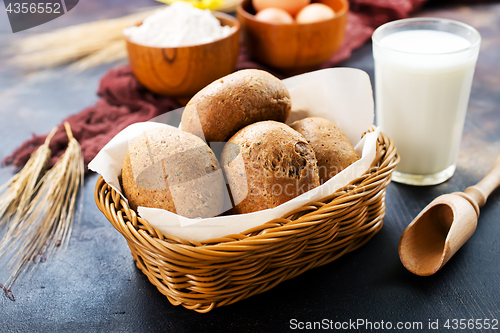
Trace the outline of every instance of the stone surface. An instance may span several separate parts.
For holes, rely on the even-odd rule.
[[[204,331],[230,332],[287,331],[292,329],[294,318],[298,322],[322,321],[347,322],[362,319],[372,322],[421,322],[425,331],[430,321],[439,320],[440,328],[449,319],[500,319],[500,296],[498,292],[500,259],[500,223],[500,191],[494,192],[482,210],[477,231],[469,241],[437,275],[424,278],[412,275],[400,264],[397,248],[400,235],[413,218],[437,195],[464,189],[480,180],[500,153],[500,93],[498,57],[500,53],[500,3],[478,5],[439,6],[426,9],[418,15],[453,18],[476,26],[482,35],[483,41],[475,77],[456,174],[446,183],[431,187],[414,187],[393,183],[389,185],[386,198],[387,210],[383,229],[368,244],[330,264],[311,270],[260,295],[202,314],[172,305],[135,266],[125,240],[96,208],[93,195],[97,175],[87,177],[77,214],[77,219],[67,251],[38,266],[29,279],[22,278],[14,287],[16,302],[0,297],[1,320],[0,332],[187,332]],[[109,66],[103,66],[78,74],[71,74],[64,68],[27,73],[5,64],[8,57],[4,51],[0,57],[0,131],[3,135],[0,156],[1,160],[33,133],[46,133],[64,118],[95,102],[98,80]],[[80,22],[97,18],[119,16],[134,8],[134,1],[108,1],[83,0],[68,14],[52,22],[53,26],[69,24],[71,15]],[[371,44],[366,44],[342,65],[359,68],[368,72],[373,81],[373,59],[371,55]],[[6,49],[15,37],[0,24],[0,45]],[[0,167],[0,183],[4,183],[16,171],[9,167]],[[367,326],[360,326],[358,331],[368,331]],[[0,270],[0,283],[5,273]]]

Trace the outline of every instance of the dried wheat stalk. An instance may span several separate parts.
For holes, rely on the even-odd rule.
[[[104,64],[122,60],[127,57],[127,53],[125,43],[125,41],[121,39],[111,42],[106,46],[95,52],[77,61],[70,65],[70,69],[80,72],[85,70],[91,68]]]
[[[4,252],[0,253],[0,261],[9,258],[8,266],[10,271],[10,275],[4,287],[5,293],[13,299],[13,295],[10,289],[19,276],[27,271],[30,266],[35,267],[38,262],[43,261],[57,250],[67,246],[68,240],[72,230],[78,190],[83,185],[84,169],[83,158],[81,152],[81,147],[72,134],[69,124],[64,123],[69,140],[67,149],[54,166],[41,179],[36,188],[36,194],[27,208],[21,221],[11,233],[6,241],[9,242],[10,257]]]
[[[11,61],[16,65],[31,68],[47,68],[73,63],[74,67],[79,70],[89,68],[84,66],[93,66],[126,58],[126,51],[123,42],[123,29],[142,20],[153,13],[158,7],[153,10],[149,9],[124,17],[81,24],[64,28],[48,33],[41,34],[21,39],[13,45],[16,55]],[[119,53],[108,50],[112,44],[116,50],[117,41],[120,45]]]
[[[127,55],[123,35],[123,29],[153,14],[161,5],[141,10],[140,12],[122,17],[81,24],[64,28],[48,33],[40,34],[22,39],[14,44],[14,51],[16,55],[12,60],[15,65],[30,68],[51,68],[71,64],[70,68],[79,71],[85,70],[102,64],[109,63],[126,59]],[[242,0],[224,0],[222,6],[216,10],[220,11],[233,11]],[[174,0],[165,0],[161,2],[169,3]]]
[[[6,226],[6,233],[9,233],[9,230],[14,229],[17,224],[26,210],[35,190],[36,185],[44,172],[48,161],[50,159],[51,153],[49,146],[50,141],[57,130],[56,126],[47,136],[45,142],[32,155],[23,168],[4,184],[0,188],[0,229]],[[2,251],[2,243],[0,240],[0,251]]]

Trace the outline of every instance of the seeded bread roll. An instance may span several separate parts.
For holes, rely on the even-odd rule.
[[[140,206],[164,209],[189,218],[216,216],[221,213],[223,202],[223,189],[225,185],[219,163],[212,151],[205,142],[198,137],[174,128],[157,128],[145,132],[130,144],[122,169],[122,184],[124,195],[128,199],[130,207],[134,209]]]
[[[181,123],[181,129],[204,138],[208,142],[225,142],[239,130],[244,127],[257,121],[270,120],[285,122],[291,111],[291,104],[290,95],[285,85],[277,78],[265,71],[253,69],[247,69],[233,73],[213,82],[197,93],[188,103],[183,112]]]
[[[310,117],[296,121],[289,126],[303,135],[314,151],[317,159],[320,179],[322,184],[353,163],[360,158],[345,135],[334,123],[327,119],[318,117]]]
[[[319,179],[316,160],[314,152],[305,139],[298,133],[285,124],[273,121],[265,121],[252,124],[238,131],[228,142],[222,151],[221,160],[231,191],[235,206],[231,213],[247,213],[275,207],[319,185]]]

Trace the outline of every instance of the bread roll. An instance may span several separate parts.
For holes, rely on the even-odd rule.
[[[290,114],[291,108],[291,102],[289,93],[285,85],[277,78],[265,71],[252,69],[247,69],[233,73],[213,82],[196,94],[188,103],[183,112],[181,123],[181,129],[204,138],[208,142],[225,142],[240,129],[257,121],[270,120],[284,122]]]
[[[283,123],[272,121],[264,121],[252,124],[238,131],[228,142],[222,151],[221,160],[231,191],[235,206],[231,213],[247,213],[275,207],[319,185],[319,178],[314,151],[307,142],[300,134]]]
[[[315,153],[317,161],[320,179],[322,184],[360,158],[345,135],[334,123],[327,119],[318,117],[310,117],[296,121],[289,126],[303,135],[303,136],[311,146]]]
[[[124,195],[128,199],[130,207],[135,209],[140,206],[164,209],[189,218],[204,217],[211,217],[220,214],[223,206],[223,189],[225,185],[219,163],[212,151],[205,142],[198,137],[174,128],[166,128],[162,127],[150,130],[142,134],[130,144],[122,169],[122,184]]]

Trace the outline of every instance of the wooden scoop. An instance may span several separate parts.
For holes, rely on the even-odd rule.
[[[475,232],[480,207],[484,206],[488,197],[494,189],[500,185],[500,155],[489,172],[477,185],[469,187],[463,192],[441,195],[431,202],[408,226],[401,236],[398,248],[401,262],[412,273],[422,276],[428,276],[437,272],[458,250],[471,236]]]

